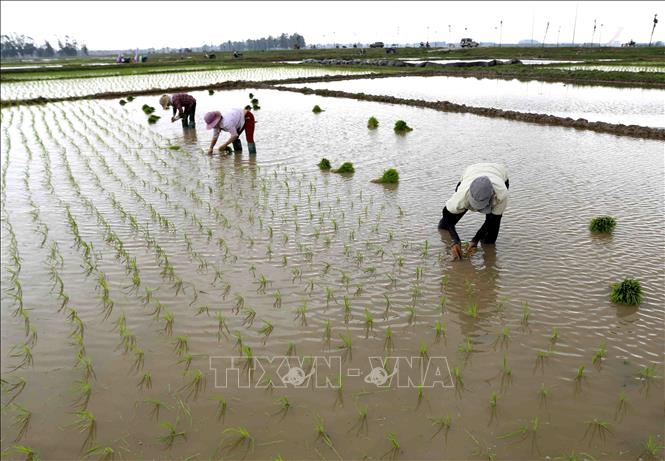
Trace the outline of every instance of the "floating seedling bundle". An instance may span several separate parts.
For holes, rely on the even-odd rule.
[[[355,170],[352,163],[350,162],[344,162],[339,168],[333,169],[332,168],[331,172],[336,173],[354,173]]]
[[[152,114],[155,110],[155,108],[146,104],[145,103],[142,107],[143,112],[147,115],[148,115]]]
[[[406,122],[402,120],[399,120],[395,122],[394,129],[395,133],[400,134],[404,134],[413,130],[412,128],[408,126]]]
[[[318,167],[322,170],[329,170],[331,169],[331,165],[330,161],[326,158],[322,158],[318,165]]]
[[[148,117],[148,122],[149,124],[153,124],[157,123],[157,122],[161,117],[153,114]]]
[[[608,216],[600,216],[592,219],[589,224],[589,231],[596,233],[602,233],[611,234],[616,226],[616,221],[614,217]]]
[[[312,110],[313,113],[321,113],[323,110],[319,105],[315,105]]]
[[[621,282],[612,285],[612,290],[610,294],[610,300],[615,303],[619,304],[634,305],[639,305],[642,300],[642,291],[641,284],[636,279],[626,279]]]
[[[398,183],[399,179],[399,175],[396,169],[391,168],[386,170],[385,170],[383,174],[380,178],[374,179],[370,182],[376,183],[383,184],[394,184]]]
[[[368,119],[367,126],[370,129],[374,129],[378,128],[379,124],[378,120],[373,116]]]

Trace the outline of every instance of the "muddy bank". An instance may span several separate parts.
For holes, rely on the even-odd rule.
[[[444,63],[438,63],[426,61],[416,63],[402,60],[390,59],[363,59],[365,60],[357,59],[346,60],[342,59],[307,59],[302,61],[302,64],[339,65],[354,65],[377,66],[400,67],[416,67],[421,68],[425,67],[432,68],[455,67],[491,67],[499,65],[514,64],[522,64],[520,60],[516,59],[505,60],[505,61],[494,59],[487,61],[464,61]]]
[[[399,104],[436,110],[446,112],[469,113],[482,116],[493,117],[539,124],[566,127],[640,138],[665,140],[665,129],[646,127],[635,125],[614,124],[603,122],[590,122],[584,118],[574,119],[567,117],[561,117],[545,114],[520,112],[491,108],[469,106],[462,104],[457,104],[446,101],[429,101],[399,98],[390,96],[380,96],[329,90],[315,90],[308,88],[295,88],[279,86],[271,87],[281,91],[289,91],[328,97],[337,97],[392,104]]]

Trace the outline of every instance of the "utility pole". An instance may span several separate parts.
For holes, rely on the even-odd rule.
[[[544,37],[542,45],[543,49],[545,47],[545,43],[548,30],[549,26],[549,20],[546,25],[546,28]]]
[[[576,23],[577,19],[578,9],[579,4],[577,2],[576,7],[574,23],[572,41],[572,46],[576,45],[575,44]]]
[[[592,36],[591,43],[591,47],[593,47],[594,40],[596,28],[596,19],[594,19],[594,23]]]
[[[653,35],[656,25],[658,22],[657,18],[657,14],[655,14],[654,17],[653,21],[653,25],[651,35],[650,37],[649,46],[651,46]]]
[[[559,39],[560,35],[561,25],[559,25],[558,29],[557,38],[557,42],[556,46],[558,49],[559,45]]]
[[[500,36],[499,47],[501,47],[502,43],[502,22],[504,21],[500,20]]]
[[[601,47],[602,37],[602,31],[604,24],[601,23],[600,27],[599,36],[599,47]]]

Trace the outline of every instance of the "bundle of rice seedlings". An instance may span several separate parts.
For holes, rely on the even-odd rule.
[[[376,183],[385,184],[394,184],[398,183],[399,179],[399,175],[396,169],[392,168],[385,170],[381,178],[374,179],[370,182]]]
[[[331,164],[329,160],[325,158],[322,158],[318,165],[318,167],[322,170],[330,170],[331,168]]]
[[[150,115],[148,119],[148,123],[150,124],[154,124],[162,117],[154,115]]]
[[[619,304],[634,305],[640,304],[642,300],[642,290],[639,281],[632,279],[626,279],[621,282],[612,285],[612,290],[610,294],[610,300],[615,303]]]
[[[611,234],[616,224],[615,218],[608,216],[600,216],[592,219],[589,224],[589,231],[596,233],[604,233]]]
[[[353,173],[355,170],[351,162],[345,162],[338,168],[330,170],[334,173]]]
[[[312,110],[313,113],[319,113],[323,111],[320,107],[319,105],[315,105]]]
[[[414,130],[406,124],[403,120],[399,120],[395,122],[394,131],[399,134],[403,134],[407,132]]]
[[[150,106],[146,104],[145,103],[142,107],[143,112],[148,115],[152,114],[155,110],[155,108]]]
[[[379,124],[378,120],[373,116],[368,119],[367,126],[370,129],[374,129],[378,128]]]

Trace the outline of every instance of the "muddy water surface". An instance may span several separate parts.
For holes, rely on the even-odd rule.
[[[2,109],[3,226],[2,231],[2,285],[11,288],[17,252],[22,263],[18,276],[30,325],[39,334],[32,350],[34,365],[11,371],[21,360],[13,346],[25,343],[25,318],[8,288],[2,292],[2,378],[13,384],[20,376],[28,383],[13,403],[33,413],[29,427],[20,441],[48,459],[80,459],[87,432],[76,427],[77,381],[85,380],[85,356],[91,359],[95,375],[87,408],[96,418],[96,445],[111,447],[125,459],[275,459],[366,458],[433,459],[537,459],[584,451],[599,459],[636,459],[648,435],[660,435],[663,415],[663,379],[639,380],[639,371],[652,366],[663,376],[664,232],[662,143],[410,108],[262,90],[253,92],[263,109],[255,112],[257,155],[205,156],[211,134],[201,120],[206,110],[245,105],[249,90],[198,95],[197,129],[184,130],[164,113],[157,125],[148,125],[140,106],[157,98],[141,97],[123,107],[115,101],[91,101]],[[435,230],[442,208],[466,165],[482,161],[502,162],[510,169],[510,201],[496,246],[484,247],[469,260],[451,262],[447,238]],[[210,357],[240,355],[236,332],[254,356],[321,356],[340,363],[343,389],[280,387],[282,373],[266,365],[266,375],[253,374],[256,386],[216,388]],[[620,307],[608,301],[609,284],[627,277],[640,279],[646,295],[640,308]],[[418,389],[415,370],[396,359],[445,356],[440,385]],[[380,388],[364,379],[376,365],[370,357],[386,357],[389,370],[397,362],[407,377]],[[617,228],[610,238],[593,237],[586,228],[589,219],[602,213],[616,216]],[[2,449],[10,448],[20,427],[14,425],[20,409],[11,404],[2,420]],[[324,155],[336,166],[352,160],[357,172],[349,176],[320,172],[316,165]],[[368,182],[390,166],[400,170],[400,184],[389,188]],[[469,213],[457,226],[463,239],[469,239],[481,223],[481,216]],[[249,451],[227,430],[245,427],[255,442]],[[337,384],[339,370],[317,361],[322,376]],[[391,126],[400,118],[415,129],[404,136],[395,135]],[[197,396],[192,383],[199,369],[207,385]],[[587,428],[593,420],[609,424],[610,434]],[[107,281],[112,308],[105,310],[102,279]],[[377,131],[365,128],[370,115],[380,120]],[[401,447],[394,454],[387,433],[394,433]],[[170,448],[166,421],[174,425],[176,435]],[[148,398],[164,403],[156,418]],[[186,337],[189,352],[178,351],[178,337]],[[152,387],[138,385],[145,373],[150,373]],[[593,356],[602,345],[607,352],[594,365]],[[226,411],[220,414],[216,398],[226,400]],[[351,350],[343,349],[342,336],[352,339]],[[279,398],[287,397],[291,406],[283,412]],[[77,237],[93,249],[89,258]],[[493,391],[498,396],[495,410],[489,405]],[[394,349],[385,341],[390,327]],[[450,417],[450,428],[436,423]],[[629,404],[618,406],[621,392]],[[320,423],[327,437],[316,435]],[[317,103],[325,112],[310,112]]]

